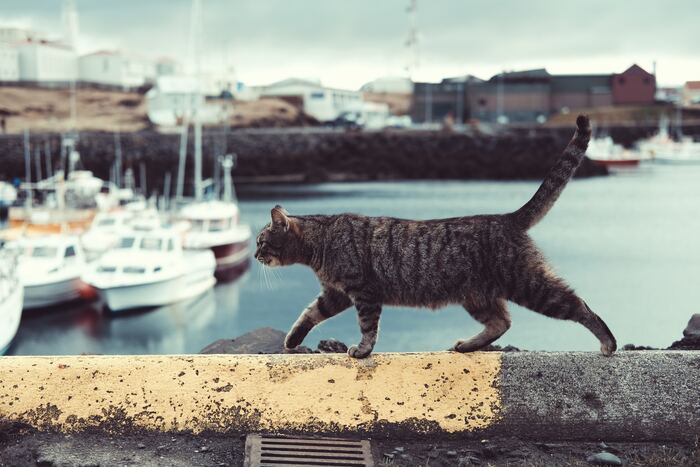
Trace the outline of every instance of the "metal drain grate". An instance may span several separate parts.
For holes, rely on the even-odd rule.
[[[312,438],[278,437],[259,435],[248,435],[246,441],[244,467],[290,467],[313,466],[338,467],[374,467],[369,441],[326,438]]]

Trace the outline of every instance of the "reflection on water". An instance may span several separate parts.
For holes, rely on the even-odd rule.
[[[667,346],[679,337],[690,315],[700,311],[700,186],[700,167],[647,167],[609,177],[573,181],[550,214],[530,232],[552,263],[596,312],[604,318],[621,343]],[[217,286],[212,292],[196,300],[142,313],[113,317],[102,313],[96,304],[72,305],[24,317],[11,354],[96,354],[195,353],[216,339],[234,337],[257,327],[268,326],[286,330],[320,289],[312,271],[300,266],[268,270],[266,277],[256,261],[238,282]],[[257,230],[268,222],[270,208],[279,202],[293,214],[350,212],[411,218],[432,218],[512,211],[527,200],[538,186],[536,182],[414,182],[329,184],[314,186],[277,186],[262,195],[260,189],[241,189],[242,218]],[[378,351],[414,351],[447,349],[455,340],[475,334],[480,327],[460,307],[452,306],[437,313],[392,307],[383,312]],[[499,342],[533,350],[597,350],[597,341],[584,328],[571,323],[552,320],[512,305],[513,327]],[[349,311],[324,323],[310,334],[305,343],[315,346],[320,338],[336,337],[350,344],[360,339],[355,314]]]

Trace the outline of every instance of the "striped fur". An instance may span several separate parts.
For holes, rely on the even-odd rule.
[[[361,342],[347,351],[351,357],[364,358],[371,353],[376,342],[382,305],[440,308],[448,304],[460,304],[485,328],[474,337],[456,342],[451,350],[466,352],[477,350],[499,338],[511,326],[506,302],[511,301],[550,317],[575,321],[585,326],[600,340],[602,354],[611,355],[616,349],[615,339],[606,325],[566,283],[554,274],[527,233],[550,209],[581,162],[590,137],[588,117],[579,116],[575,135],[532,199],[514,213],[419,221],[382,217],[368,217],[355,214],[292,216],[279,206],[272,209],[270,223],[258,234],[256,258],[268,266],[281,266],[300,263],[312,267],[322,286],[322,292],[302,313],[286,337],[286,348],[295,348],[315,325],[355,305],[362,335]]]

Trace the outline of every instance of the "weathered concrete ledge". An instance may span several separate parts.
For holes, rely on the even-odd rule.
[[[610,359],[596,353],[482,352],[464,355],[451,353],[377,354],[361,362],[342,355],[262,355],[20,357],[0,357],[0,420],[20,422],[42,429],[68,432],[94,428],[116,431],[143,430],[234,433],[251,431],[369,434],[375,436],[517,436],[521,438],[626,441],[691,440],[700,433],[700,353],[681,351],[620,352]]]

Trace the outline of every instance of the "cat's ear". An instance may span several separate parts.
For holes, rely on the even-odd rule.
[[[284,229],[284,231],[288,231],[290,227],[290,221],[288,212],[280,205],[276,205],[271,211],[271,216],[272,222],[275,226],[280,227]]]

